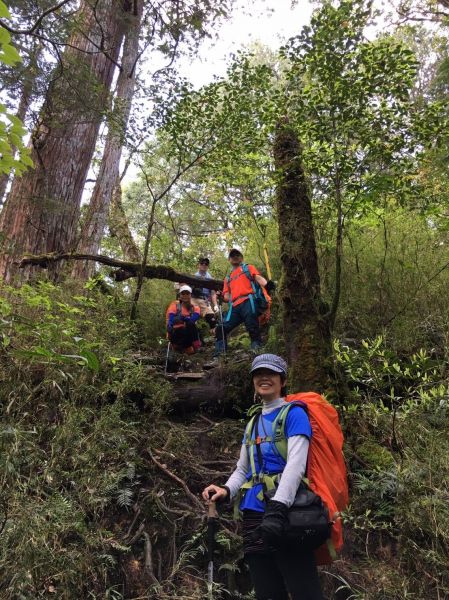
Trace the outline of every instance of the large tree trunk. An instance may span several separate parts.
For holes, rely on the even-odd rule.
[[[108,102],[108,96],[123,35],[124,10],[122,0],[101,0],[93,4],[84,0],[81,6],[76,28],[71,36],[59,66],[49,87],[37,130],[32,135],[32,158],[36,167],[15,180],[0,219],[0,230],[3,240],[3,246],[0,258],[0,275],[9,281],[16,270],[15,257],[28,253],[56,252],[73,248],[75,242],[81,197],[103,114]],[[25,278],[30,275],[29,268],[24,273]],[[54,264],[53,269],[61,268]]]
[[[139,37],[143,8],[143,0],[136,0],[136,12],[129,20],[124,42],[121,65],[121,71],[117,79],[116,94],[114,104],[114,117],[110,123],[102,160],[99,172],[85,219],[83,223],[80,239],[77,248],[78,253],[91,254],[98,253],[106,225],[111,199],[114,191],[114,187],[119,177],[119,167],[123,144],[128,122],[135,85],[136,66],[139,55]],[[72,272],[73,278],[87,279],[94,274],[94,262],[85,261],[76,263]]]
[[[119,243],[125,260],[138,263],[142,261],[141,253],[134,239],[130,230],[128,221],[122,203],[122,191],[120,179],[118,176],[117,178],[111,201],[109,215],[109,231],[111,236],[117,238]]]
[[[301,162],[301,147],[295,131],[285,122],[278,126],[274,146],[274,159],[278,176],[277,197],[277,211],[281,252],[282,272],[282,280],[280,292],[283,308],[283,323],[285,344],[290,368],[290,379],[293,391],[309,391],[328,392],[335,389],[335,381],[333,375],[331,334],[326,306],[321,298],[319,273],[310,196]]]

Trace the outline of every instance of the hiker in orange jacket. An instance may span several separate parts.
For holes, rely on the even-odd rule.
[[[255,296],[255,283],[264,288],[267,286],[267,281],[252,264],[243,264],[243,255],[240,250],[233,248],[229,253],[229,260],[232,270],[229,276],[224,279],[223,290],[223,300],[229,303],[229,308],[222,327],[216,327],[216,355],[225,351],[227,335],[243,322],[251,338],[251,349],[256,350],[260,348],[262,344],[259,325],[259,313]]]
[[[286,388],[287,364],[281,357],[271,354],[261,354],[254,359],[251,370],[256,397],[262,404],[262,413],[251,432],[246,431],[243,439],[240,456],[236,468],[223,487],[213,484],[206,487],[202,494],[204,500],[216,502],[240,497],[239,507],[243,514],[243,540],[245,560],[248,564],[258,600],[288,600],[290,594],[291,600],[323,600],[313,549],[302,546],[285,546],[285,537],[288,525],[288,512],[295,499],[307,466],[309,444],[312,434],[311,425],[306,411],[299,405],[292,405],[287,414],[284,433],[287,440],[287,460],[283,459],[272,440],[272,426],[280,412],[286,405]],[[272,487],[271,494],[266,491]],[[275,483],[270,487],[270,480]]]
[[[200,317],[200,308],[195,306],[191,303],[192,289],[189,285],[182,285],[179,289],[179,300],[173,301],[168,307],[166,312],[167,334],[170,341],[176,351],[192,354],[200,348],[201,344],[198,330],[196,326],[196,322]]]

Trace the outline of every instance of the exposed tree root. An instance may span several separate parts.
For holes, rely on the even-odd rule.
[[[179,477],[172,472],[164,465],[157,460],[149,449],[148,453],[151,459],[158,467],[161,470],[180,485],[184,490],[186,494],[192,502],[200,511],[204,510],[203,504],[199,501],[197,497],[193,495],[189,488],[184,480]]]

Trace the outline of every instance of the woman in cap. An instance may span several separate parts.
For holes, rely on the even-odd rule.
[[[173,301],[166,310],[167,334],[169,339],[173,345],[174,349],[179,352],[185,352],[192,355],[201,345],[199,334],[196,323],[200,316],[200,311],[199,307],[195,307],[191,302],[192,288],[187,285],[182,285],[179,289],[179,300]]]
[[[292,504],[301,481],[306,471],[309,443],[312,433],[307,413],[298,405],[292,406],[287,415],[285,426],[285,436],[287,440],[287,461],[283,460],[271,439],[272,425],[281,408],[285,405],[287,369],[287,363],[280,357],[273,354],[261,354],[254,359],[251,370],[256,399],[262,402],[262,417],[256,421],[257,429],[250,432],[252,446],[246,443],[247,431],[243,439],[240,455],[236,468],[224,486],[210,485],[205,488],[202,495],[205,501],[216,501],[232,500],[240,497],[239,507],[243,514],[243,539],[245,559],[249,567],[258,600],[288,600],[290,592],[292,600],[323,600],[313,551],[283,546],[282,542],[288,517],[288,509]],[[265,487],[258,479],[265,482],[271,480],[276,481],[275,493],[269,499],[264,492]],[[253,469],[257,472],[257,477],[253,478]]]

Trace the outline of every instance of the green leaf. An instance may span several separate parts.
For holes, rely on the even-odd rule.
[[[4,3],[0,0],[0,18],[11,18],[11,16],[7,7]]]
[[[9,66],[12,66],[21,61],[21,57],[17,51],[13,46],[9,45],[3,45],[3,51],[0,55],[0,61]]]
[[[10,34],[7,30],[0,26],[0,44],[7,44],[9,43],[11,39],[11,35]]]
[[[89,350],[84,350],[80,352],[81,356],[86,359],[87,363],[87,366],[92,370],[96,372],[98,372],[100,368],[100,364],[96,354]]]

